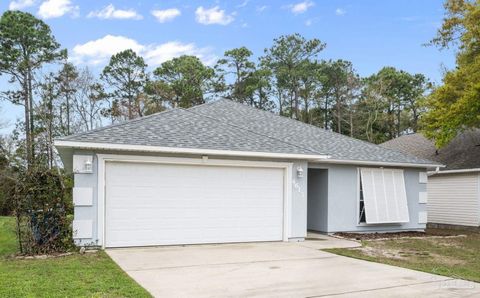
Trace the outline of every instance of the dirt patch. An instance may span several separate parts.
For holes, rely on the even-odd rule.
[[[386,239],[409,238],[437,237],[453,237],[462,236],[464,235],[459,235],[458,231],[433,229],[431,230],[426,230],[425,232],[417,231],[394,232],[378,233],[348,233],[344,232],[334,233],[335,236],[349,239],[362,240],[375,240]]]

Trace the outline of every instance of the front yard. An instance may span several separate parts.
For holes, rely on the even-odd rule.
[[[374,239],[362,240],[362,247],[350,249],[331,249],[325,250],[336,254],[370,261],[383,263],[441,275],[478,282],[480,282],[480,233],[468,231],[463,231],[432,229],[428,229],[425,237],[405,237],[386,239]]]
[[[43,259],[17,259],[12,256],[17,250],[14,228],[14,219],[9,217],[0,217],[0,297],[93,297],[150,297],[149,293],[137,284],[125,273],[102,251],[96,253],[80,254],[75,254],[67,256]]]

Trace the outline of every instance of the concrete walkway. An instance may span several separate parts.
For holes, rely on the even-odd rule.
[[[134,279],[156,297],[243,297],[247,296],[292,297],[366,297],[480,297],[480,284],[467,282],[406,269],[339,256],[321,251],[319,249],[337,247],[352,247],[360,245],[355,242],[310,233],[307,241],[294,243],[277,242],[207,245],[173,246],[140,248],[108,249],[107,253]]]

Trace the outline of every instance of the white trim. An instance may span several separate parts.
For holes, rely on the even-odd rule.
[[[430,171],[429,170],[428,175],[433,176],[433,175],[446,174],[463,173],[480,172],[480,168],[472,168],[470,169],[463,169],[453,170],[435,171]]]
[[[353,160],[347,160],[349,159],[343,160],[335,159],[327,158],[329,159],[321,160],[316,160],[312,162],[321,163],[325,163],[344,164],[374,166],[380,166],[403,167],[424,168],[441,167],[445,167],[444,165],[434,164],[424,164],[408,163],[386,162],[369,161]]]
[[[138,145],[117,144],[105,143],[75,142],[58,140],[54,142],[54,147],[65,148],[94,149],[109,150],[120,150],[127,151],[148,152],[181,154],[215,155],[224,156],[262,157],[263,158],[283,158],[309,160],[319,160],[328,159],[330,156],[323,154],[297,154],[283,153],[261,152],[245,151],[225,150],[207,149],[189,148],[167,147],[156,146]]]
[[[480,174],[479,172],[478,177],[477,191],[478,203],[478,225],[476,226],[480,226]]]
[[[251,167],[280,168],[284,168],[284,192],[283,203],[284,207],[283,230],[283,241],[287,241],[291,235],[291,219],[292,197],[292,174],[293,164],[282,162],[266,162],[230,160],[226,160],[195,158],[158,157],[146,156],[115,155],[117,154],[97,154],[98,170],[98,186],[97,232],[98,244],[105,249],[105,237],[106,231],[105,222],[106,218],[105,201],[105,170],[106,162],[122,162],[172,164],[215,166]]]

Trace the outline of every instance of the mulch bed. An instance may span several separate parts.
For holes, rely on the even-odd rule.
[[[362,240],[391,239],[402,238],[428,237],[437,236],[458,236],[460,232],[451,230],[427,229],[427,232],[413,231],[398,232],[374,233],[350,233],[342,232],[336,233],[333,235],[340,237],[349,239]]]

